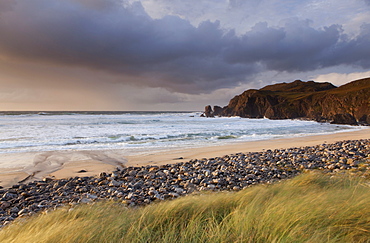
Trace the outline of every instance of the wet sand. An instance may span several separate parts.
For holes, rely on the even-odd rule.
[[[20,181],[29,176],[30,175],[23,171],[23,168],[19,167],[17,168],[10,168],[12,169],[6,168],[1,168],[0,171],[0,184],[1,186],[6,188],[18,183]]]
[[[57,179],[79,176],[93,176],[98,175],[102,172],[110,172],[125,165],[127,160],[113,151],[50,151],[48,152],[13,154],[5,156],[3,159],[13,162],[18,159],[28,161],[30,165],[23,167],[19,166],[14,168],[0,168],[0,186],[5,188],[20,182],[27,182],[37,180],[41,180],[46,177]],[[16,163],[15,164],[20,165],[20,163]]]
[[[265,140],[236,143],[227,145],[195,148],[188,149],[167,151],[166,153],[154,153],[141,155],[129,156],[126,157],[128,161],[127,165],[133,166],[137,166],[153,164],[161,165],[162,164],[170,164],[182,161],[182,160],[186,161],[193,159],[219,157],[230,154],[233,154],[241,152],[259,152],[270,149],[276,149],[296,147],[312,146],[325,143],[333,143],[338,141],[349,140],[370,139],[370,128],[365,128],[359,131],[335,133],[337,134],[322,135],[308,136],[292,138]]]
[[[121,166],[135,166],[152,165],[171,164],[192,159],[219,157],[229,154],[233,154],[241,152],[257,152],[269,149],[275,149],[295,147],[311,146],[326,143],[333,143],[337,141],[347,140],[370,139],[370,128],[365,128],[358,131],[336,133],[336,134],[310,136],[290,138],[234,143],[228,145],[170,150],[156,152],[124,157],[121,151],[121,158],[119,151],[77,151],[72,153],[68,152],[50,152],[26,155],[29,156],[35,156],[34,165],[23,168],[9,168],[1,169],[0,176],[0,185],[4,187],[8,187],[27,178],[30,180],[39,180],[45,177],[49,177],[57,179],[79,176],[93,176],[98,175],[102,172],[110,172]]]

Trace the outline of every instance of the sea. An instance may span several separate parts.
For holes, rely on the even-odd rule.
[[[209,118],[201,117],[202,112],[143,112],[139,111],[125,112],[61,112],[0,112],[0,154],[39,153],[50,151],[60,151],[64,152],[79,151],[118,150],[124,155],[135,155],[148,152],[207,146],[214,146],[247,141],[252,141],[283,138],[291,138],[311,135],[328,134],[361,129],[357,127],[300,120],[285,120],[251,119],[236,117],[223,117]],[[3,162],[0,167],[7,163]]]

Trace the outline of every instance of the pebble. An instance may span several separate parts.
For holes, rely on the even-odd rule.
[[[54,209],[64,205],[74,206],[79,204],[92,203],[103,200],[116,200],[128,207],[146,205],[156,201],[177,198],[184,195],[198,191],[238,191],[244,188],[263,183],[268,184],[297,175],[306,170],[318,170],[328,173],[339,173],[344,170],[370,170],[370,139],[337,142],[333,144],[322,144],[317,146],[269,150],[262,152],[242,153],[227,155],[222,157],[197,159],[159,166],[125,167],[108,174],[103,172],[98,177],[75,177],[67,179],[55,180],[51,178],[45,178],[44,180],[15,185],[7,189],[0,189],[0,229],[18,217],[22,217]]]

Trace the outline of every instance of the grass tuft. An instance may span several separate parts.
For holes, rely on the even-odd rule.
[[[307,173],[286,181],[272,185],[261,185],[246,189],[236,193],[228,192],[212,193],[190,196],[138,208],[126,208],[116,202],[106,202],[79,206],[71,210],[65,208],[46,214],[41,214],[26,220],[20,220],[0,231],[0,242],[183,242],[364,242],[370,242],[370,189],[368,182],[360,178],[346,175],[330,176],[317,173]]]

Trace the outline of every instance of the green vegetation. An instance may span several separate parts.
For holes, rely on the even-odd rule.
[[[359,178],[346,175],[333,177],[317,173],[308,173],[286,181],[272,185],[260,185],[235,193],[228,192],[218,193],[211,193],[189,196],[140,208],[126,208],[117,202],[103,203],[79,206],[71,210],[65,208],[18,222],[0,231],[0,242],[183,242],[316,242],[370,242],[370,191],[369,182]]]

